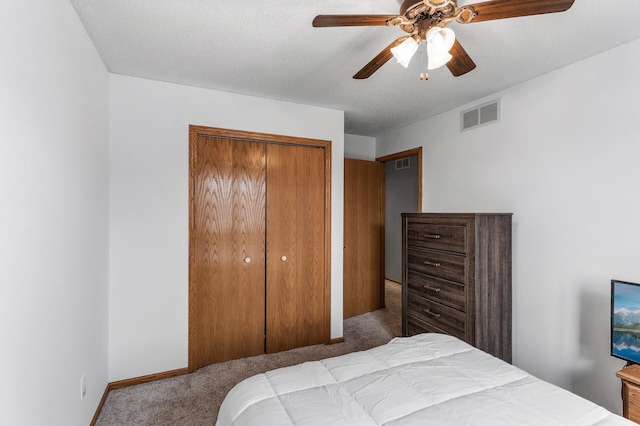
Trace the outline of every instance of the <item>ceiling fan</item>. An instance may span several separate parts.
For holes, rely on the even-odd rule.
[[[429,64],[428,68],[433,69],[445,64],[454,76],[460,76],[474,69],[476,65],[455,37],[452,30],[446,27],[454,20],[463,24],[517,17],[567,11],[575,0],[495,0],[457,7],[456,0],[404,0],[397,15],[317,15],[313,21],[313,27],[368,26],[398,26],[408,34],[395,40],[352,77],[356,79],[366,79],[394,56],[405,68],[421,43],[426,42]],[[425,71],[420,78],[429,79]]]

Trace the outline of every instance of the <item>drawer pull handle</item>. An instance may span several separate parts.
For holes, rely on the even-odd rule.
[[[423,238],[434,239],[439,239],[441,238],[440,234],[423,234]]]
[[[426,285],[422,286],[427,290],[432,291],[436,293],[438,293],[442,290],[439,288],[437,288]]]
[[[426,260],[425,259],[424,264],[428,266],[439,267],[441,266],[440,263],[433,262]]]
[[[428,308],[424,310],[424,312],[432,316],[437,319],[439,319],[441,315],[438,313],[436,313],[431,311]]]

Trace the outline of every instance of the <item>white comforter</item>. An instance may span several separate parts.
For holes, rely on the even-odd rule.
[[[636,425],[576,395],[536,378],[451,336],[429,333],[406,338],[397,338],[385,345],[365,351],[279,369],[251,377],[236,385],[229,393],[221,406],[217,426],[236,425],[311,425],[457,425],[513,426],[518,425]]]

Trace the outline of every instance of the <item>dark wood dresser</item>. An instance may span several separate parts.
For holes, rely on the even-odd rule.
[[[424,213],[404,213],[402,217],[403,246],[402,297],[402,317],[403,335],[408,336],[426,332],[446,333],[460,338],[478,348],[510,363],[512,356],[512,331],[511,327],[512,309],[512,213],[490,214],[469,213],[465,214]]]

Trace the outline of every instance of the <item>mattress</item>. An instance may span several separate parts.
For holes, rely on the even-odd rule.
[[[583,426],[636,425],[583,398],[537,378],[456,338],[446,335],[430,333],[394,339],[387,344],[369,350],[278,369],[251,377],[237,384],[227,395],[220,408],[216,426],[337,425],[492,425],[564,425]]]

